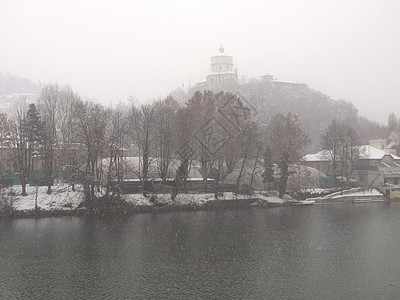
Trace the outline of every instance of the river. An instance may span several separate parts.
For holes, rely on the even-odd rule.
[[[374,203],[351,205],[325,205],[301,207],[287,207],[264,209],[258,208],[235,210],[160,213],[156,214],[140,214],[111,218],[64,217],[32,219],[0,220],[0,299],[400,299],[400,203]]]

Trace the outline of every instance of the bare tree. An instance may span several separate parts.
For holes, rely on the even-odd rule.
[[[84,147],[78,142],[79,140],[76,136],[79,131],[79,123],[76,117],[75,109],[82,101],[78,94],[74,93],[68,85],[60,90],[60,96],[58,104],[56,122],[57,120],[57,137],[56,141],[57,145],[56,158],[60,168],[63,168],[63,175],[68,181],[72,183],[72,189],[75,190],[75,182],[77,178],[76,168],[83,165],[85,161]],[[76,167],[74,168],[64,168],[63,167],[68,165]]]
[[[240,187],[241,181],[247,165],[250,159],[254,159],[254,164],[252,170],[252,174],[250,182],[252,186],[254,174],[258,162],[260,150],[259,144],[259,140],[261,137],[261,133],[257,123],[253,122],[248,122],[246,127],[240,132],[238,148],[239,148],[241,161],[240,166],[239,173],[236,180],[236,192],[240,192]]]
[[[274,155],[277,160],[280,171],[279,190],[279,197],[282,198],[286,191],[287,182],[290,174],[289,169],[289,164],[297,162],[300,158],[301,153],[310,142],[308,135],[300,128],[298,116],[288,113],[286,117],[281,114],[275,115],[269,126],[270,135],[269,137],[273,155]]]
[[[109,111],[110,121],[106,131],[104,144],[107,147],[106,152],[107,163],[105,181],[106,190],[105,195],[106,199],[112,201],[116,194],[118,199],[120,193],[119,184],[123,178],[123,166],[122,161],[123,157],[124,145],[126,145],[126,140],[128,129],[127,119],[121,111],[115,110],[116,111]]]
[[[271,189],[271,184],[273,184],[275,180],[274,177],[274,173],[272,157],[271,148],[268,144],[265,147],[263,158],[264,171],[262,175],[264,184],[268,184],[268,188],[266,189]]]
[[[234,138],[240,135],[240,133],[246,125],[246,121],[249,113],[249,109],[245,107],[240,99],[235,95],[228,93],[220,92],[216,94],[210,91],[205,91],[202,93],[197,91],[188,102],[187,109],[187,113],[191,122],[191,128],[195,129],[192,134],[197,143],[192,143],[198,155],[202,176],[206,186],[207,177],[211,175],[217,177],[217,182],[222,181],[233,172],[240,159],[240,152],[237,146],[238,140]]]
[[[41,93],[38,100],[38,106],[42,114],[44,125],[43,146],[41,150],[42,154],[42,164],[45,181],[47,184],[47,194],[51,194],[52,190],[51,189],[53,182],[53,178],[55,162],[55,149],[57,146],[57,112],[59,104],[60,98],[60,91],[58,85],[49,84],[42,88]]]
[[[141,171],[139,175],[143,182],[143,194],[146,195],[146,190],[147,182],[149,178],[149,168],[152,161],[152,155],[154,151],[155,145],[155,132],[156,116],[154,106],[155,105],[145,104],[138,108],[132,105],[131,109],[130,118],[130,122],[133,129],[131,133],[133,140],[137,145],[139,149],[139,158],[141,161]]]
[[[190,171],[191,164],[195,154],[190,152],[190,139],[192,132],[192,126],[190,118],[186,108],[179,108],[175,115],[175,120],[173,128],[173,139],[175,143],[176,147],[175,148],[176,154],[180,162],[175,175],[175,185],[172,194],[172,199],[174,199],[178,193],[178,187],[183,184],[183,189],[185,192],[187,178]]]
[[[0,145],[4,146],[6,142],[10,141],[12,130],[12,123],[10,119],[9,121],[7,114],[3,113],[0,113]]]
[[[340,125],[335,118],[329,126],[322,138],[322,148],[328,150],[328,158],[331,162],[332,167],[333,179],[334,187],[336,188],[338,184],[337,180],[338,172],[339,157],[340,149],[340,140],[341,132]]]
[[[17,165],[19,177],[22,188],[22,195],[25,196],[27,195],[26,190],[26,186],[29,180],[31,169],[33,148],[30,144],[29,136],[25,126],[26,114],[26,107],[24,104],[20,104],[19,108],[16,110],[15,115],[13,130],[13,135],[12,140],[14,144],[13,148],[14,150],[14,157]]]
[[[215,126],[213,126],[215,114],[217,110],[216,103],[216,97],[214,93],[210,91],[204,91],[203,93],[199,92],[196,92],[191,99],[189,99],[186,109],[190,122],[191,120],[190,128],[193,128],[192,134],[199,143],[195,142],[191,144],[197,153],[205,188],[207,187],[207,180],[214,159],[212,147],[210,147],[210,143],[212,143],[215,138],[218,138],[218,134]]]
[[[322,138],[322,146],[327,152],[327,157],[331,162],[334,183],[334,187],[338,187],[338,177],[340,176],[341,180],[345,179],[348,186],[355,167],[360,155],[359,148],[357,147],[358,139],[358,135],[351,121],[347,121],[338,122],[337,120],[333,120]]]
[[[156,127],[155,132],[156,139],[155,146],[155,154],[156,158],[159,177],[165,182],[169,171],[172,155],[174,144],[173,134],[175,118],[179,105],[171,96],[163,100],[156,101],[154,110]]]
[[[353,174],[356,165],[360,157],[360,149],[357,145],[358,137],[357,133],[354,128],[344,122],[341,129],[342,132],[340,142],[340,159],[342,178],[345,178],[347,187],[351,186],[350,185],[350,180]]]
[[[85,162],[83,168],[74,166],[69,166],[79,171],[83,177],[84,196],[86,201],[92,201],[95,197],[95,188],[99,187],[102,170],[101,162],[102,160],[104,148],[104,140],[107,126],[109,119],[109,111],[105,109],[102,105],[89,102],[77,101],[75,105],[75,116],[77,124],[76,129],[76,141],[80,144],[84,151],[85,155]]]
[[[0,113],[0,148],[11,148],[12,140],[13,128],[13,124],[12,122],[5,113]],[[2,172],[3,173],[6,168],[7,167],[3,165],[5,161],[5,158],[4,160],[0,160],[0,176]],[[4,158],[4,153],[3,156]]]

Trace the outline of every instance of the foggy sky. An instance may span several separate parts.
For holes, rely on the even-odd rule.
[[[359,110],[359,115],[386,123],[388,114],[393,111],[400,117],[400,0],[354,1],[347,0],[283,1],[219,1],[213,0],[187,1],[85,1],[81,0],[53,1],[36,0],[32,1],[2,0],[0,4],[0,69],[36,81],[68,84],[82,96],[93,97],[105,104],[116,103],[132,95],[143,101],[166,96],[170,92],[183,84],[185,88],[205,79],[210,70],[210,56],[216,54],[222,41],[226,53],[233,55],[239,76],[258,77],[267,73],[273,74],[280,80],[303,82],[335,99],[344,99],[352,102]]]

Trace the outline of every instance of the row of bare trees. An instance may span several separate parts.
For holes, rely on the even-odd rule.
[[[363,149],[359,147],[359,136],[353,124],[348,120],[343,121],[333,120],[327,129],[321,140],[322,148],[326,150],[326,155],[331,164],[331,171],[334,182],[333,183],[334,188],[339,186],[339,180],[347,186],[350,186],[350,180],[357,164],[362,153]]]
[[[82,100],[71,88],[51,84],[44,87],[36,104],[21,105],[14,116],[0,118],[1,123],[9,124],[9,134],[0,133],[0,139],[12,141],[16,161],[24,194],[35,159],[40,159],[45,181],[48,187],[48,193],[52,192],[53,179],[62,175],[64,179],[73,183],[79,180],[83,184],[85,199],[89,201],[96,198],[96,193],[102,185],[106,188],[105,199],[113,199],[119,192],[118,185],[124,178],[128,177],[127,154],[138,157],[139,163],[134,173],[142,180],[144,192],[147,182],[155,176],[152,172],[156,165],[157,176],[164,182],[169,178],[174,177],[177,183],[185,182],[193,162],[198,164],[205,183],[209,177],[215,178],[216,184],[225,182],[228,176],[235,176],[236,190],[240,191],[244,188],[251,189],[256,174],[262,176],[266,184],[274,181],[274,163],[278,163],[280,168],[279,195],[284,195],[289,174],[288,165],[296,162],[310,141],[301,128],[298,117],[292,114],[275,116],[269,125],[261,125],[252,118],[250,109],[236,96],[228,93],[198,92],[183,107],[171,97],[148,104],[120,105],[114,108],[109,108],[97,103]],[[251,175],[246,187],[242,183],[246,173]]]

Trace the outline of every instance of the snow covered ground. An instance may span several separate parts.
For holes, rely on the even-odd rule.
[[[198,193],[194,194],[178,194],[173,202],[170,194],[156,194],[156,203],[177,203],[185,205],[186,204],[194,204],[201,205],[209,201],[216,200],[213,193]],[[231,192],[227,192],[217,199],[220,200],[230,200],[253,199],[257,199],[273,203],[283,203],[287,200],[276,197],[266,196],[261,193],[256,193],[253,195],[236,195]],[[123,195],[123,198],[127,201],[132,203],[136,205],[154,205],[150,200],[151,195],[145,197],[141,194],[129,194],[127,195]]]
[[[333,199],[334,198],[339,198],[345,196],[359,197],[366,196],[382,196],[383,194],[377,190],[373,188],[371,189],[366,189],[354,188],[356,189],[351,189],[347,191],[346,191],[342,194],[339,192],[336,193],[331,195]]]
[[[13,201],[13,208],[20,211],[29,210],[35,210],[35,205],[36,193],[37,195],[37,204],[39,209],[51,211],[52,210],[70,210],[76,208],[82,200],[83,193],[79,185],[74,193],[69,185],[62,184],[53,186],[53,192],[49,196],[46,192],[48,187],[38,187],[37,192],[35,186],[26,186],[27,196],[21,196],[22,190],[21,186],[14,186],[3,190],[5,194],[9,194]]]
[[[36,191],[36,186],[27,186],[27,190],[28,196],[21,196],[22,191],[21,186],[15,186],[1,190],[6,194],[11,195],[14,209],[18,211],[26,211],[35,209],[35,200],[37,195],[37,204],[39,209],[47,211],[58,210],[72,210],[78,207],[83,198],[82,187],[76,185],[76,192],[72,191],[71,186],[63,184],[53,186],[53,192],[49,196],[46,192],[48,187],[38,187]],[[160,204],[170,204],[189,205],[194,204],[200,206],[210,201],[216,200],[213,193],[201,193],[197,194],[178,194],[173,202],[170,194],[158,194],[153,196],[149,194],[146,198],[141,194],[133,194],[121,195],[126,201],[138,206],[153,206],[155,203]],[[254,199],[263,202],[282,204],[288,201],[293,201],[289,196],[282,199],[278,198],[274,193],[257,192],[253,195],[239,195],[229,192],[220,196],[217,200],[231,200]]]
[[[53,192],[49,196],[46,192],[48,187],[41,187],[27,186],[27,190],[28,196],[21,196],[21,186],[14,186],[6,189],[2,189],[2,193],[8,194],[13,201],[13,208],[18,211],[27,211],[35,209],[35,200],[37,194],[37,204],[40,210],[45,211],[64,211],[73,210],[78,207],[83,198],[82,186],[76,186],[76,192],[72,191],[71,185],[62,184],[53,186]],[[277,198],[277,192],[257,192],[252,195],[236,195],[231,192],[223,193],[217,200],[236,200],[255,199],[252,205],[259,206],[263,206],[267,203],[295,205],[302,205],[318,203],[341,202],[341,198],[346,199],[352,198],[356,201],[366,200],[383,199],[383,194],[375,189],[368,189],[356,188],[316,198],[310,198],[304,201],[297,201],[285,195],[284,199]],[[195,205],[200,207],[208,202],[216,200],[213,193],[200,193],[198,194],[178,194],[173,202],[170,194],[158,194],[154,195],[150,194],[145,198],[142,194],[132,194],[122,195],[123,199],[136,206],[152,206],[161,204],[168,205]]]
[[[339,201],[342,199],[354,200],[363,199],[371,199],[371,201],[375,199],[382,199],[383,202],[383,194],[374,188],[352,188],[352,189],[336,192],[328,195],[322,196],[324,197],[310,198],[306,199],[306,201],[325,202],[326,202],[333,201],[331,202]]]

